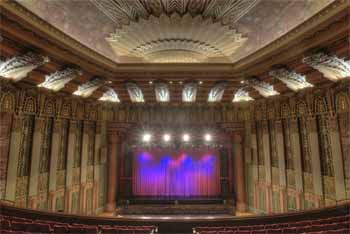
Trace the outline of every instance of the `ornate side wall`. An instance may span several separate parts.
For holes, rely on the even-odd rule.
[[[345,80],[332,88],[317,89],[310,92],[301,92],[285,97],[277,97],[254,102],[250,107],[252,115],[250,119],[246,121],[245,161],[247,198],[250,211],[266,213],[281,212],[333,205],[340,202],[350,199],[350,106],[350,82]]]
[[[277,96],[246,103],[193,104],[189,105],[172,103],[168,105],[154,104],[103,104],[93,100],[53,93],[38,89],[26,89],[17,84],[4,81],[0,81],[0,181],[0,198],[14,201],[16,205],[38,209],[59,210],[75,213],[91,214],[101,212],[106,205],[107,185],[107,122],[138,124],[157,124],[168,125],[185,123],[186,125],[197,124],[220,127],[223,131],[233,132],[238,130],[242,132],[242,153],[244,158],[245,198],[249,211],[261,213],[283,212],[331,205],[350,199],[350,84],[349,80],[344,80],[330,87],[313,89],[284,96]]]
[[[30,90],[13,86],[12,84],[2,81],[0,87],[0,158],[1,162],[0,173],[0,199],[11,201],[17,206],[38,209],[85,214],[94,214],[103,210],[105,204],[106,158],[106,125],[99,115],[99,108],[96,104],[69,97],[61,96],[56,94],[40,92],[36,89]]]

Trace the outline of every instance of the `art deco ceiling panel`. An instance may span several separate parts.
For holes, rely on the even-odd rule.
[[[292,0],[275,1],[271,0],[156,0],[149,1],[143,0],[96,0],[82,1],[60,0],[18,0],[19,3],[49,23],[93,50],[114,61],[123,63],[136,62],[236,62],[245,57],[250,55],[283,35],[314,15],[335,0],[310,0],[306,1]]]

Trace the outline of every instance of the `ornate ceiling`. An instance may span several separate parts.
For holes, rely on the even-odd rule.
[[[95,100],[125,103],[131,102],[138,103],[172,103],[188,105],[192,103],[217,103],[238,102],[268,98],[273,100],[280,95],[287,96],[296,93],[306,93],[324,86],[330,87],[339,82],[347,81],[350,76],[349,29],[348,25],[350,3],[346,0],[340,0],[333,3],[305,22],[262,49],[233,64],[228,63],[212,64],[203,63],[159,64],[146,63],[138,64],[118,64],[97,53],[93,48],[102,48],[93,37],[88,39],[96,43],[94,47],[87,47],[54,27],[19,4],[13,1],[0,2],[0,11],[2,34],[0,38],[0,78],[15,82],[24,87],[36,86],[44,92],[67,94]],[[114,23],[113,29],[105,31],[107,38],[118,29],[133,33],[139,26],[152,28],[145,21],[152,21],[162,23],[161,16],[170,24],[173,20],[180,23],[167,27],[169,35],[180,27],[182,20],[192,20],[202,24],[217,25],[211,29],[219,31],[220,27],[230,30],[241,39],[247,38],[243,44],[234,51],[232,57],[241,52],[252,39],[241,29],[232,27],[227,22],[223,23],[216,17],[206,18],[203,13],[193,17],[193,11],[184,11],[177,10],[169,11],[164,10],[158,14],[150,14],[146,20],[137,15],[137,19],[118,26]],[[68,1],[66,6],[52,0],[53,5],[63,9],[64,15],[63,21],[71,17],[65,7],[80,4],[81,9],[87,16],[81,14],[79,23],[93,21],[107,23],[112,21],[90,1]],[[205,45],[200,45],[196,51],[174,49],[171,54],[173,61],[181,61],[184,51],[189,54],[185,58],[191,62],[199,60],[198,54],[209,56],[214,53],[212,48],[205,50]],[[173,43],[164,41],[164,45],[157,47],[142,47],[146,59],[149,50],[160,59],[164,59],[167,50],[160,50]],[[210,32],[184,23],[191,30],[208,36],[202,38],[210,43],[215,39]],[[236,26],[250,14],[268,1],[261,1],[232,24]],[[220,51],[228,51],[225,56],[230,54],[232,44],[228,43],[226,48]],[[142,39],[137,37],[124,42],[131,44]],[[152,38],[145,30],[143,38]],[[197,42],[190,43],[187,41],[180,46],[192,45]],[[103,41],[108,44],[109,52],[113,50],[103,36]],[[294,6],[295,2],[290,0],[290,6]],[[87,32],[85,27],[80,33]],[[96,9],[91,15],[91,9]],[[190,54],[196,54],[192,58]]]
[[[170,63],[179,62],[190,63],[194,62],[225,63],[236,62],[260,49],[311,17],[335,0],[285,0],[281,1],[269,0],[158,0],[151,1],[141,0],[79,0],[75,1],[65,0],[18,0],[19,3],[43,19],[85,45],[116,62],[125,63]]]

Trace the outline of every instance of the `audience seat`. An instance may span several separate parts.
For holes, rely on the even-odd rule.
[[[199,234],[341,234],[350,234],[350,215],[338,215],[340,216],[329,217],[318,219],[312,220],[296,221],[267,224],[241,225],[205,227],[198,227],[194,228],[194,232],[196,232]]]
[[[68,233],[75,233],[98,234],[104,233],[127,234],[151,234],[158,231],[155,226],[131,226],[109,225],[92,225],[81,223],[76,222],[69,223],[59,222],[51,220],[35,219],[25,218],[13,216],[7,216],[0,214],[0,233],[9,234],[39,234]]]

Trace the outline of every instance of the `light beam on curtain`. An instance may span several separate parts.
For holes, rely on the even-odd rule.
[[[161,149],[138,149],[134,151],[133,166],[133,175],[134,179],[133,186],[133,196],[154,197],[214,197],[220,195],[220,178],[219,153],[215,150],[208,150],[208,148],[183,150]]]

